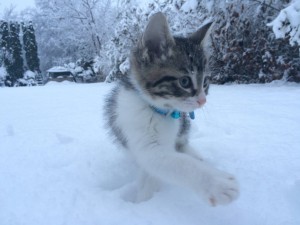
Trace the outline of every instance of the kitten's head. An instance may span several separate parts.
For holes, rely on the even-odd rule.
[[[162,13],[156,13],[151,18],[137,47],[132,51],[131,58],[131,81],[137,90],[139,90],[144,98],[149,104],[160,108],[172,110],[177,110],[185,112],[190,112],[202,106],[206,101],[206,97],[208,86],[205,81],[205,74],[204,72],[206,61],[203,49],[203,41],[209,28],[211,23],[205,25],[193,34],[187,38],[177,37],[173,37],[170,33],[167,21],[165,17]]]

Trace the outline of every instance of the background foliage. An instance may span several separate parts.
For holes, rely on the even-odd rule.
[[[36,0],[36,8],[26,10],[20,13],[14,13],[13,9],[7,9],[3,14],[0,31],[1,44],[0,61],[1,70],[0,83],[5,80],[5,85],[10,86],[19,85],[24,73],[28,70],[45,74],[48,69],[54,66],[64,66],[74,72],[74,76],[88,82],[92,80],[97,81],[121,79],[128,72],[129,66],[128,56],[131,49],[135,44],[143,31],[149,18],[153,13],[161,11],[167,16],[172,32],[176,35],[188,35],[195,31],[203,24],[209,21],[215,21],[211,31],[210,45],[206,46],[211,56],[209,73],[212,82],[222,84],[230,82],[243,83],[263,83],[281,79],[288,81],[300,82],[300,71],[299,44],[295,36],[300,28],[300,21],[296,21],[300,15],[299,0],[201,0],[150,0],[142,3],[136,0],[103,1],[97,0]],[[289,14],[293,13],[294,17],[282,16],[285,9]],[[24,23],[10,21],[33,21]],[[8,37],[12,40],[13,36],[15,41],[8,42]],[[3,28],[8,27],[8,32]]]

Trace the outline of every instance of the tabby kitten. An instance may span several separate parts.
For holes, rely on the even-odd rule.
[[[217,169],[204,162],[192,147],[188,145],[188,134],[190,119],[194,118],[194,111],[205,104],[208,85],[205,81],[205,74],[204,69],[206,62],[203,47],[204,40],[211,23],[205,25],[193,34],[187,38],[171,36],[166,18],[162,13],[156,13],[151,18],[137,46],[131,53],[131,67],[129,76],[122,81],[112,92],[107,100],[105,111],[109,126],[116,139],[128,150],[142,170],[139,188],[132,200],[138,202],[151,198],[153,192],[158,190],[161,181],[190,189],[211,205],[225,204],[229,203],[238,197],[238,184],[233,176]]]

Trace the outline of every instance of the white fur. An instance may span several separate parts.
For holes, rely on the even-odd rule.
[[[178,141],[179,121],[172,118],[161,115],[153,111],[145,101],[135,92],[122,87],[117,98],[117,107],[116,111],[118,116],[116,122],[122,131],[127,140],[127,145],[130,152],[142,170],[143,174],[140,179],[141,181],[139,190],[134,201],[142,201],[151,198],[152,192],[158,190],[159,182],[162,181],[181,186],[190,189],[207,202],[212,205],[225,204],[229,203],[238,197],[238,185],[233,176],[215,168],[201,160],[190,146],[185,146],[186,153],[176,152],[175,147],[176,141]]]

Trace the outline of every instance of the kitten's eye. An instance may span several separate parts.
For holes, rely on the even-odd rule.
[[[191,77],[185,76],[180,78],[179,79],[179,84],[184,88],[190,88],[192,86],[192,82],[190,78]]]

